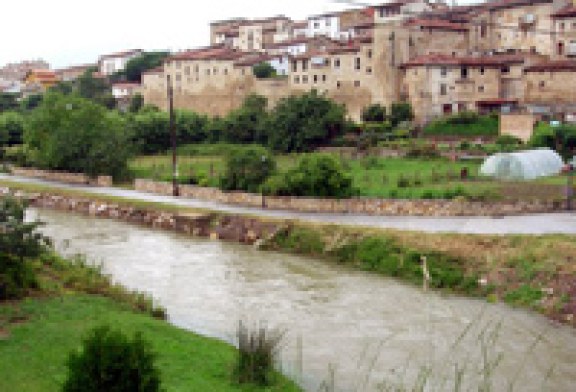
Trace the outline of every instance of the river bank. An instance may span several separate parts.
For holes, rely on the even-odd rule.
[[[261,248],[314,256],[421,285],[426,268],[430,278],[425,284],[432,288],[472,296],[481,296],[491,302],[504,301],[512,305],[531,308],[554,320],[575,326],[576,304],[576,274],[573,262],[576,246],[573,236],[557,235],[533,236],[504,236],[449,234],[431,234],[314,224],[300,222],[177,208],[151,203],[144,205],[126,200],[87,197],[67,192],[61,194],[32,191],[30,188],[19,196],[28,198],[33,206],[82,213],[90,216],[116,219],[160,229],[179,232],[194,236],[256,245]]]

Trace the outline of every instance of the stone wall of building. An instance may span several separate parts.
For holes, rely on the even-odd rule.
[[[531,137],[533,133],[536,120],[535,116],[532,114],[500,114],[500,135],[510,135],[516,137],[526,143]]]

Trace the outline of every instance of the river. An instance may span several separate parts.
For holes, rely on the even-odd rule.
[[[67,255],[82,253],[92,262],[102,264],[105,272],[127,287],[150,293],[166,309],[171,323],[196,332],[233,342],[239,319],[251,323],[262,322],[286,332],[281,358],[283,371],[297,380],[308,390],[372,391],[394,383],[412,387],[423,367],[433,368],[428,390],[451,390],[456,369],[462,369],[464,385],[477,385],[486,373],[483,364],[498,363],[490,379],[495,391],[505,390],[511,381],[518,391],[552,391],[572,391],[576,382],[576,331],[567,327],[554,325],[537,314],[483,301],[429,292],[390,279],[361,272],[321,260],[256,250],[249,246],[192,238],[178,234],[154,230],[111,220],[97,219],[69,213],[32,209],[28,216],[48,223],[42,230],[54,239],[58,250]]]

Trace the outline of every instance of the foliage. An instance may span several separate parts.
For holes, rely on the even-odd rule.
[[[225,124],[220,137],[221,140],[229,143],[257,143],[264,144],[266,140],[266,126],[268,115],[266,111],[267,101],[265,97],[254,94],[247,96],[241,107],[229,113],[225,120]]]
[[[152,350],[149,343],[143,339],[140,333],[136,333],[131,340],[119,331],[112,330],[108,327],[104,326],[93,329],[83,343],[82,352],[72,352],[69,357],[68,366],[69,374],[62,390],[66,392],[99,392],[103,391],[118,392],[127,392],[134,391],[151,392],[160,391],[160,373],[155,363],[156,355]]]
[[[499,118],[489,115],[480,115],[474,112],[462,112],[460,113],[438,119],[425,126],[424,131],[424,135],[443,136],[497,136],[499,132]]]
[[[36,287],[36,277],[29,264],[28,258],[38,257],[49,243],[48,239],[36,232],[39,222],[28,223],[24,222],[25,214],[25,207],[16,199],[9,197],[4,197],[0,202],[0,300],[22,297],[28,289]]]
[[[406,152],[406,158],[417,158],[432,159],[440,157],[440,153],[433,144],[415,144],[410,146]]]
[[[386,108],[379,104],[373,104],[363,109],[361,117],[364,122],[382,122],[386,120]]]
[[[19,94],[0,92],[0,113],[7,111],[16,110],[19,106],[17,101],[18,95]]]
[[[346,130],[345,111],[344,107],[337,104],[320,94],[315,89],[300,96],[292,96],[281,100],[272,112],[269,128],[268,143],[270,147],[277,151],[290,152],[310,151],[336,137],[343,134]]]
[[[20,105],[21,109],[25,111],[29,111],[34,109],[39,106],[43,98],[43,94],[31,94],[21,100]]]
[[[572,125],[562,125],[553,127],[544,123],[540,123],[536,128],[528,144],[533,147],[548,147],[556,151],[565,159],[569,159],[576,154],[576,126]]]
[[[406,102],[396,102],[392,103],[390,112],[389,119],[393,127],[398,126],[401,122],[410,121],[414,118],[413,110],[410,104]]]
[[[13,111],[8,111],[0,114],[0,146],[6,145],[11,146],[22,143],[22,139],[24,130],[24,117],[20,113]]]
[[[274,67],[273,66],[266,62],[262,62],[253,66],[252,71],[253,69],[253,73],[256,78],[261,79],[271,78],[276,76],[276,71]]]
[[[516,137],[511,135],[503,134],[504,135],[500,135],[496,138],[495,143],[501,147],[516,146],[522,144],[522,140]]]
[[[259,146],[252,146],[252,147],[235,151],[227,158],[225,172],[221,180],[221,188],[224,190],[243,190],[251,192],[258,192],[261,186],[274,171],[276,167],[276,163],[271,153]]]
[[[266,185],[266,192],[274,195],[289,196],[301,196],[347,198],[357,193],[352,184],[352,177],[345,173],[338,160],[332,156],[323,154],[314,154],[312,155],[306,155],[299,161],[298,166],[289,170],[283,174],[271,179]]]
[[[81,173],[85,173],[91,176],[108,175],[119,178],[127,173],[127,162],[130,155],[129,144],[124,121],[116,112],[109,112],[103,107],[89,100],[72,95],[66,96],[55,93],[48,93],[39,107],[32,113],[25,132],[25,140],[30,148],[37,152],[36,159],[39,166],[50,169]]]
[[[132,96],[130,100],[130,104],[128,109],[130,113],[135,113],[141,110],[144,104],[144,99],[141,93],[137,93]]]
[[[115,76],[118,79],[124,79],[130,82],[141,82],[141,77],[142,73],[162,65],[163,61],[170,53],[166,51],[154,51],[150,52],[145,52],[129,60],[126,64],[125,69]]]
[[[241,384],[252,384],[260,386],[271,386],[274,382],[274,360],[278,353],[283,335],[276,331],[272,331],[263,326],[251,329],[240,321],[237,333],[238,341],[238,352],[236,364],[234,371],[235,379]]]
[[[80,97],[91,100],[110,109],[115,108],[116,102],[113,96],[112,96],[110,87],[106,80],[102,78],[95,78],[92,70],[88,70],[76,80],[73,92],[76,92]]]

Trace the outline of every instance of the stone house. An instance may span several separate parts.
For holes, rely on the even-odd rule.
[[[129,60],[138,56],[142,54],[144,50],[138,49],[132,49],[134,50],[129,50],[100,56],[98,63],[98,70],[101,75],[108,76],[120,71],[124,70]]]
[[[25,86],[25,90],[30,93],[37,92],[43,92],[54,85],[60,81],[55,71],[47,69],[34,69],[27,72],[23,80]]]
[[[570,4],[563,7],[551,15],[554,27],[553,44],[553,58],[565,58],[576,57],[576,5]]]

